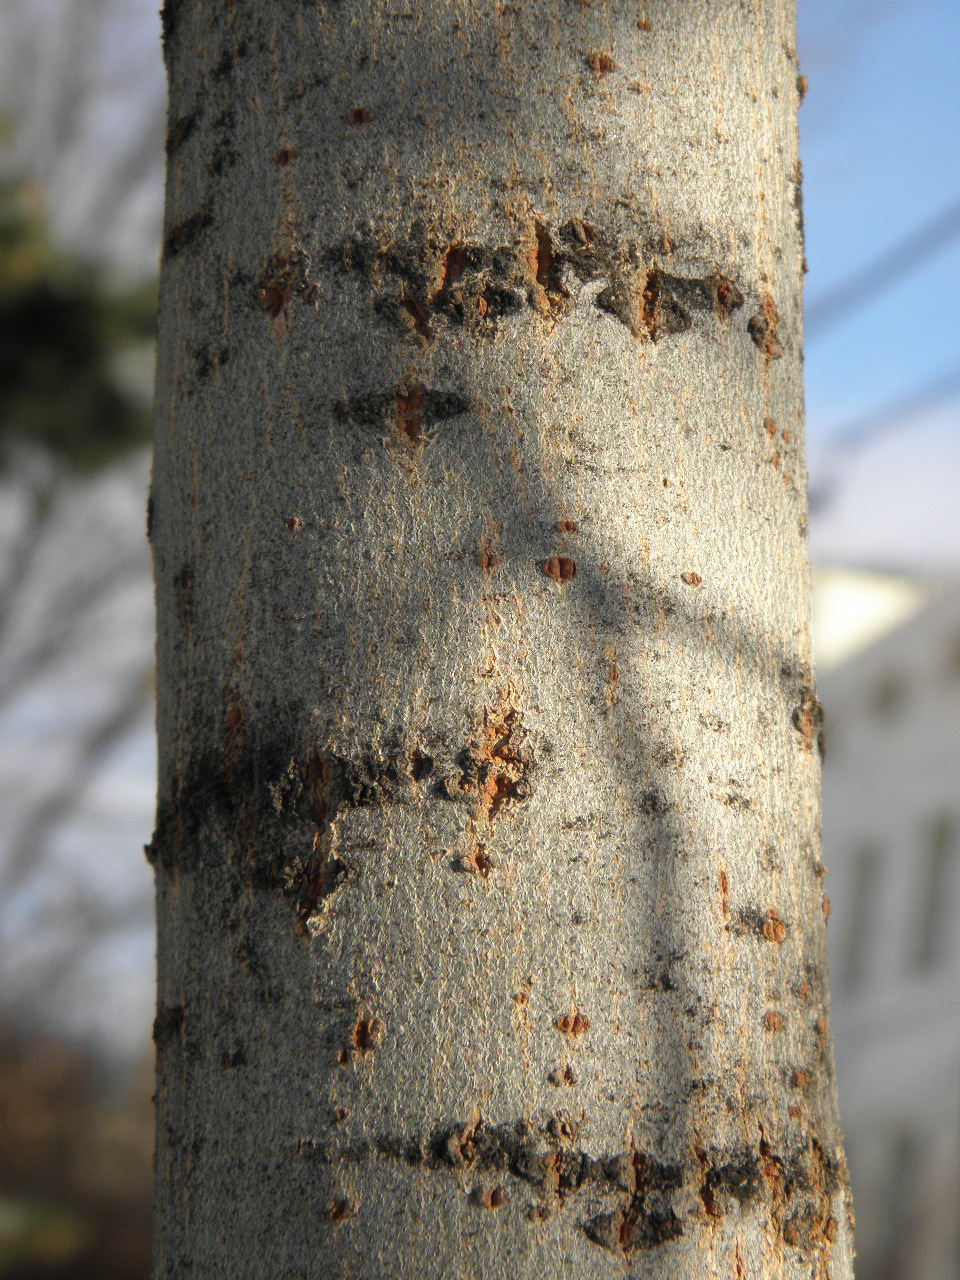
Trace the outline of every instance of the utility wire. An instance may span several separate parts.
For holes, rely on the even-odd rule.
[[[816,337],[844,319],[853,311],[871,300],[938,253],[960,236],[960,200],[956,200],[922,227],[912,232],[844,281],[806,306],[804,328],[807,339]]]
[[[927,383],[880,409],[852,421],[832,435],[831,446],[839,450],[855,449],[872,438],[896,427],[916,414],[950,399],[960,391],[960,362],[959,362]]]
[[[851,421],[832,435],[826,447],[826,471],[810,489],[808,499],[811,512],[821,509],[831,498],[838,482],[840,458],[848,451],[855,450],[876,437],[894,429],[918,413],[949,400],[960,393],[960,361],[935,378],[906,395],[873,412]]]

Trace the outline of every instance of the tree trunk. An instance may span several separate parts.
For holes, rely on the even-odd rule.
[[[836,1118],[818,829],[819,713],[811,676],[801,380],[801,230],[793,11],[790,1],[570,0],[168,4],[164,29],[171,95],[154,475],[150,511],[158,601],[159,804],[155,841],[159,926],[156,1276],[479,1279],[850,1277],[849,1198]]]

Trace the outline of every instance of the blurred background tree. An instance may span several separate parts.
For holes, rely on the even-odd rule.
[[[0,221],[0,1278],[146,1277],[149,1273],[152,1130],[152,882],[141,852],[152,822],[152,587],[144,528],[161,192],[164,97],[157,4],[125,0],[7,0],[0,13]]]
[[[144,450],[149,440],[156,286],[153,280],[120,282],[54,243],[46,220],[42,188],[34,179],[6,174],[0,177],[0,460],[7,496],[0,592],[0,719],[23,706],[24,694],[63,680],[65,656],[84,639],[84,618],[99,611],[113,621],[132,580],[148,583],[141,522],[126,521],[126,534],[101,539],[98,551],[63,544],[64,517],[106,465],[128,458],[128,489],[141,493]],[[120,699],[102,701],[77,743],[72,763],[53,790],[35,790],[18,815],[14,805],[4,804],[6,856],[0,864],[0,892],[22,926],[0,921],[0,960],[5,960],[0,987],[0,1036],[0,1278],[145,1277],[149,1272],[152,1140],[152,1061],[144,1050],[135,1068],[118,1077],[97,1047],[39,1034],[30,1010],[43,1014],[46,999],[74,958],[97,950],[97,936],[150,925],[146,901],[114,907],[83,884],[80,866],[40,913],[28,906],[39,880],[64,877],[50,861],[57,824],[76,809],[84,787],[151,702],[149,653],[140,637]],[[43,963],[23,948],[23,935],[46,925]],[[50,573],[51,550],[57,563],[71,565],[65,576]],[[140,590],[139,611],[149,618],[149,602]],[[86,643],[102,644],[103,632],[97,627]]]
[[[25,1037],[0,1020],[0,1275],[6,1280],[44,1277],[48,1280],[91,1280],[95,1277],[139,1278],[149,1274],[153,1128],[151,1104],[152,1071],[146,1062],[119,1087],[108,1088],[95,1061],[86,1052],[50,1037]]]

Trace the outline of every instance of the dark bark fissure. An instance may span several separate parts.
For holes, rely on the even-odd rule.
[[[204,832],[221,827],[241,853],[242,879],[253,888],[279,894],[293,906],[295,927],[301,934],[319,903],[339,888],[349,870],[334,853],[332,836],[337,817],[346,809],[383,804],[402,784],[401,764],[374,756],[352,761],[312,748],[297,760],[292,753],[300,732],[292,724],[289,736],[281,733],[266,744],[235,701],[224,717],[221,751],[181,776],[169,801],[158,809],[158,825],[147,855],[166,873],[199,871]],[[425,767],[407,757],[408,777]]]
[[[232,682],[224,692],[219,752],[181,775],[168,802],[158,809],[158,825],[147,851],[148,860],[168,873],[199,871],[204,832],[220,827],[241,851],[243,880],[253,888],[277,894],[293,906],[295,930],[304,934],[309,918],[355,871],[335,854],[336,821],[346,810],[434,800],[467,804],[469,852],[456,862],[456,869],[487,876],[495,864],[485,850],[491,826],[505,810],[530,797],[536,765],[517,708],[507,696],[479,710],[475,730],[459,752],[439,743],[430,755],[417,743],[396,742],[387,750],[352,759],[313,746],[298,755],[295,744],[303,739],[299,726],[291,721],[288,733],[250,723]]]
[[[162,249],[164,260],[169,260],[198,243],[204,232],[212,226],[213,220],[209,205],[204,205],[192,214],[175,224],[165,236]]]
[[[459,417],[470,410],[469,400],[462,395],[427,387],[412,379],[400,383],[391,391],[375,394],[362,395],[339,401],[333,407],[338,421],[394,430],[412,443],[419,442],[424,432],[436,423]]]
[[[709,1218],[716,1220],[760,1201],[769,1202],[776,1232],[787,1245],[809,1255],[834,1238],[837,1225],[831,1214],[831,1196],[846,1184],[843,1164],[826,1156],[816,1136],[807,1136],[786,1152],[774,1153],[763,1139],[757,1148],[746,1147],[727,1152],[698,1150],[688,1166],[658,1160],[653,1154],[636,1149],[617,1154],[593,1156],[575,1146],[579,1125],[567,1115],[558,1112],[538,1128],[525,1120],[493,1127],[479,1120],[438,1129],[426,1137],[386,1135],[350,1147],[317,1139],[300,1139],[294,1152],[298,1158],[332,1166],[362,1162],[379,1157],[440,1173],[447,1172],[475,1184],[501,1182],[501,1204],[515,1190],[525,1187],[537,1197],[527,1210],[533,1218],[550,1214],[590,1190],[615,1202],[610,1211],[581,1220],[580,1229],[599,1247],[628,1255],[651,1249],[684,1234],[684,1225],[672,1206],[673,1197],[686,1183],[692,1187]]]
[[[573,283],[609,282],[596,296],[595,307],[624,325],[634,337],[655,341],[690,329],[695,314],[711,315],[722,322],[744,305],[744,294],[720,272],[688,277],[670,273],[658,265],[658,248],[635,241],[625,241],[575,218],[554,229],[535,221],[529,243],[494,246],[465,243],[443,245],[415,227],[406,242],[379,249],[370,242],[355,240],[328,247],[309,260],[303,249],[275,255],[257,283],[257,302],[274,318],[293,297],[312,304],[318,297],[311,275],[322,269],[362,275],[376,281],[374,311],[397,326],[433,340],[440,322],[470,329],[479,336],[494,334],[500,319],[528,307],[558,319],[573,307]],[[776,318],[765,301],[762,312],[750,321],[749,334],[770,355],[775,342]],[[182,224],[196,234],[211,224],[205,210]],[[173,233],[168,252],[177,252],[193,240]],[[242,288],[246,278],[238,273],[234,282]]]

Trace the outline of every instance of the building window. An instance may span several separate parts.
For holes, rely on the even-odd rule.
[[[917,925],[915,952],[916,967],[923,972],[948,959],[953,912],[950,900],[951,874],[957,846],[955,823],[949,817],[942,815],[926,827],[923,857],[919,860],[920,890],[920,910]]]
[[[872,846],[863,846],[853,859],[852,888],[842,960],[841,976],[845,990],[850,993],[863,989],[869,977],[871,954],[871,940],[875,933],[878,912],[879,870],[879,855]]]
[[[954,638],[949,657],[949,671],[954,679],[960,679],[960,632]]]
[[[897,675],[888,674],[875,687],[873,695],[873,703],[876,713],[883,718],[892,718],[900,711],[905,701],[907,689],[905,681]]]
[[[883,1263],[878,1270],[878,1280],[909,1280],[913,1273],[910,1263],[911,1256],[915,1254],[917,1191],[918,1184],[922,1185],[923,1166],[923,1153],[917,1134],[910,1130],[904,1130],[893,1136],[884,1197],[884,1218]]]
[[[917,1131],[907,1125],[900,1125],[890,1116],[886,1122],[875,1114],[871,1121],[861,1132],[861,1141],[855,1145],[846,1141],[856,1216],[857,1280],[919,1280],[930,1275],[929,1269],[920,1269],[916,1264],[918,1216],[923,1200],[924,1154]]]

